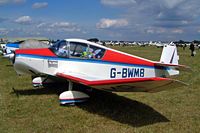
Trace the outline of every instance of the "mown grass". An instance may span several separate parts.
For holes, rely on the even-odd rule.
[[[58,95],[61,91],[58,86],[47,88],[34,89],[31,84],[31,78],[28,76],[21,77],[16,75],[9,61],[0,57],[0,133],[15,132],[25,133],[30,132],[67,132],[71,133],[73,132],[104,133],[117,132],[115,133],[136,132],[185,132],[194,132],[198,133],[200,130],[200,83],[200,76],[199,72],[200,64],[200,51],[197,51],[197,55],[194,57],[190,57],[190,52],[188,49],[184,51],[179,47],[180,63],[190,66],[193,70],[191,73],[183,72],[176,78],[189,84],[189,86],[172,89],[157,93],[110,93],[98,91],[92,92],[90,101],[82,105],[76,106],[68,106],[64,107],[59,105]],[[150,59],[155,60],[159,60],[161,49],[153,47],[113,47],[116,49]]]

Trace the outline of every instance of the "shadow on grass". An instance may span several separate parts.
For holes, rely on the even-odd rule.
[[[162,122],[169,122],[169,120],[164,116],[155,110],[151,107],[145,104],[138,101],[132,100],[127,98],[113,93],[96,90],[93,91],[90,100],[88,103],[83,105],[79,105],[80,108],[94,114],[97,114],[108,118],[117,121],[121,123],[130,125],[134,127],[139,127],[147,125],[149,125]]]
[[[25,95],[53,95],[57,94],[58,95],[64,91],[68,90],[65,88],[67,88],[66,85],[61,83],[60,85],[56,84],[50,84],[43,87],[38,88],[24,89],[18,89],[12,88],[13,92],[12,90],[11,94],[15,94],[16,96]]]
[[[8,65],[5,66],[7,67],[13,67],[13,65],[12,64],[8,64]]]
[[[169,120],[164,116],[155,110],[151,107],[145,104],[138,101],[132,100],[127,98],[113,93],[102,91],[97,90],[93,90],[93,91],[89,93],[90,97],[90,99],[87,103],[77,105],[77,108],[78,107],[88,112],[102,116],[121,123],[130,125],[134,127],[139,127],[153,124],[163,122],[169,122]],[[61,88],[57,89],[51,87],[49,88],[44,88],[25,90],[16,90],[14,89],[12,93],[14,93],[18,96],[23,95],[38,95],[55,94],[59,95],[62,92],[66,90],[66,89]]]

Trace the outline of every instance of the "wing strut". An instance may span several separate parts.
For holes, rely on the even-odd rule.
[[[71,91],[72,91],[73,86],[73,82],[69,80],[68,83],[69,81],[68,90]]]
[[[90,97],[86,94],[82,92],[78,91],[73,91],[73,82],[70,80],[69,79],[68,91],[66,91],[60,94],[59,96],[60,104],[63,105],[75,105],[77,103],[81,103],[87,101],[89,98]]]

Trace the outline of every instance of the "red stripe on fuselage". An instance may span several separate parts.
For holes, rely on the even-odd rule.
[[[55,57],[56,56],[50,49],[46,48],[40,48],[36,49],[19,49],[14,52],[17,54],[28,54],[32,55],[47,56],[51,56]]]
[[[132,64],[143,65],[150,66],[154,66],[154,63],[149,61],[144,60],[139,58],[128,55],[118,52],[110,50],[107,50],[102,60],[107,61],[115,62],[124,63]]]
[[[75,82],[83,84],[89,86],[96,86],[105,85],[120,84],[134,83],[138,82],[153,81],[159,81],[168,80],[170,79],[158,77],[146,78],[134,78],[120,79],[116,79],[100,80],[91,81],[84,79],[82,79],[78,77],[73,77],[75,76],[68,75],[61,73],[60,73],[55,74],[59,77],[66,78],[64,79],[69,79]]]

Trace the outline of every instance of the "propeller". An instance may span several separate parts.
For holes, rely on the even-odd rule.
[[[12,54],[11,53],[9,57],[12,63],[14,64],[15,62],[16,55],[14,50]]]

